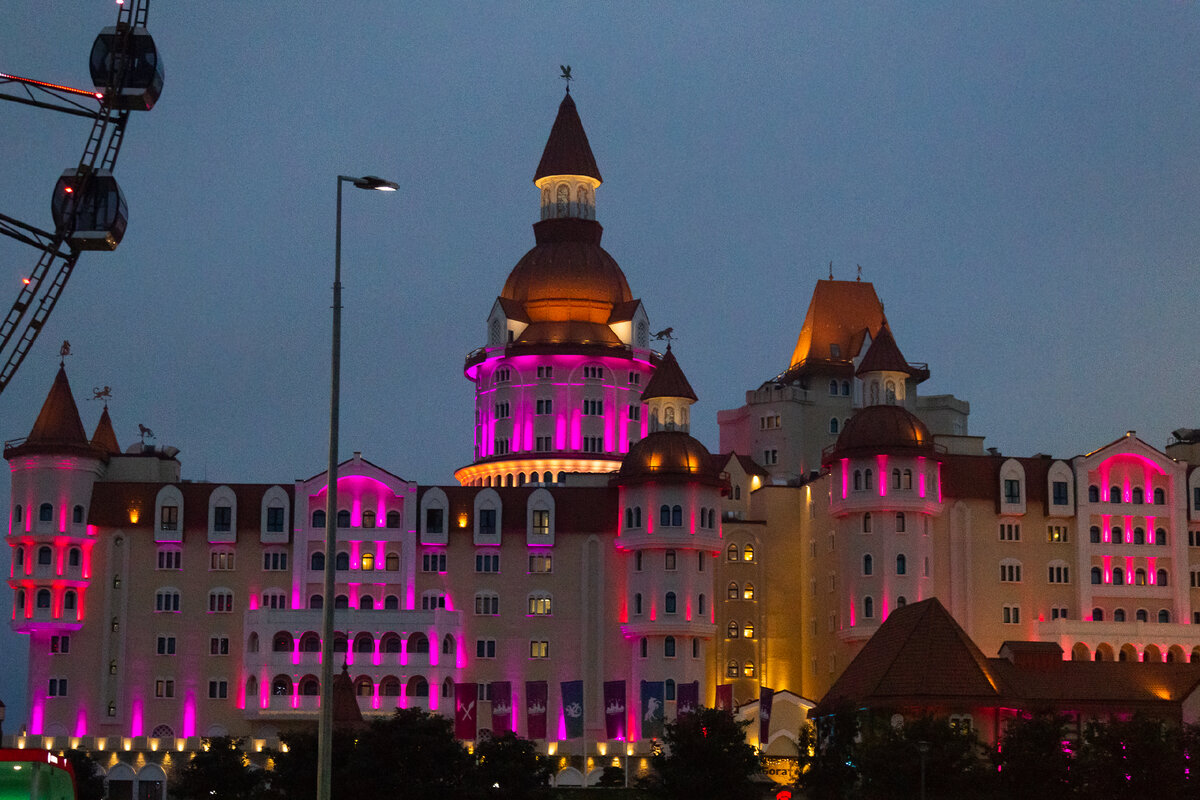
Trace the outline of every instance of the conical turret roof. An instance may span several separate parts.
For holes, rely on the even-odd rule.
[[[63,365],[60,365],[59,371],[31,431],[25,441],[14,447],[5,449],[5,458],[23,454],[64,452],[103,458],[104,453],[93,447],[87,437]]]
[[[567,92],[560,106],[534,177],[535,182],[544,177],[555,175],[584,175],[602,181],[597,165],[573,99]]]
[[[698,399],[668,344],[667,350],[641,397],[642,402],[659,397],[677,397],[686,398],[694,401]]]
[[[109,454],[117,454],[121,452],[109,414],[107,406],[105,406],[99,421],[91,438],[91,445]]]
[[[912,374],[912,369],[900,351],[890,330],[886,320],[873,340],[856,372],[857,376],[876,371],[888,371]]]

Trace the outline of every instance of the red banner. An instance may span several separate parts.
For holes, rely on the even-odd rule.
[[[765,686],[760,686],[759,731],[759,748],[764,751],[769,741],[770,726],[773,703],[774,690]]]
[[[531,681],[526,683],[526,737],[532,740],[547,738],[547,721],[548,685],[546,681]]]
[[[476,683],[455,683],[455,737],[462,740],[475,740],[477,732],[477,699],[478,689]]]
[[[732,713],[734,709],[733,702],[733,684],[721,684],[716,687],[716,694],[715,707],[720,710]]]

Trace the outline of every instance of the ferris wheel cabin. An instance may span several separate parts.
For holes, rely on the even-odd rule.
[[[123,110],[150,110],[160,96],[163,84],[163,69],[153,39],[144,27],[136,27],[126,33],[115,26],[110,26],[103,29],[94,42],[90,58],[90,72],[96,91],[104,94],[118,77],[121,67],[125,66],[123,86],[112,99],[111,108]],[[128,50],[123,48],[128,36]]]
[[[70,168],[60,178],[55,187],[52,202],[52,213],[56,229],[69,231],[65,240],[76,250],[114,250],[122,239],[127,226],[128,216],[126,202],[114,177],[108,170],[95,170],[86,180]]]
[[[62,757],[41,749],[0,749],[0,800],[20,799],[39,800],[75,800],[74,776],[69,763]]]

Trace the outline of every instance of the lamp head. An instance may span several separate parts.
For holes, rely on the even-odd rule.
[[[398,184],[376,176],[372,176],[368,175],[361,178],[357,178],[353,180],[354,187],[361,189],[392,192],[398,190]]]

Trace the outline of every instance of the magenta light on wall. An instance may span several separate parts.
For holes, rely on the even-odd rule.
[[[144,735],[143,705],[143,700],[139,697],[131,702],[131,711],[130,720],[131,718],[130,732],[131,736],[140,736]]]
[[[888,458],[887,455],[881,454],[877,456],[878,477],[879,476],[878,482],[879,496],[884,498],[887,493],[888,482],[887,463]]]
[[[188,690],[185,695],[183,725],[183,731],[184,737],[192,737],[196,736],[196,696],[194,690]]]
[[[74,736],[81,737],[87,735],[87,729],[86,724],[87,716],[85,708],[81,705],[78,710],[77,713]]]

